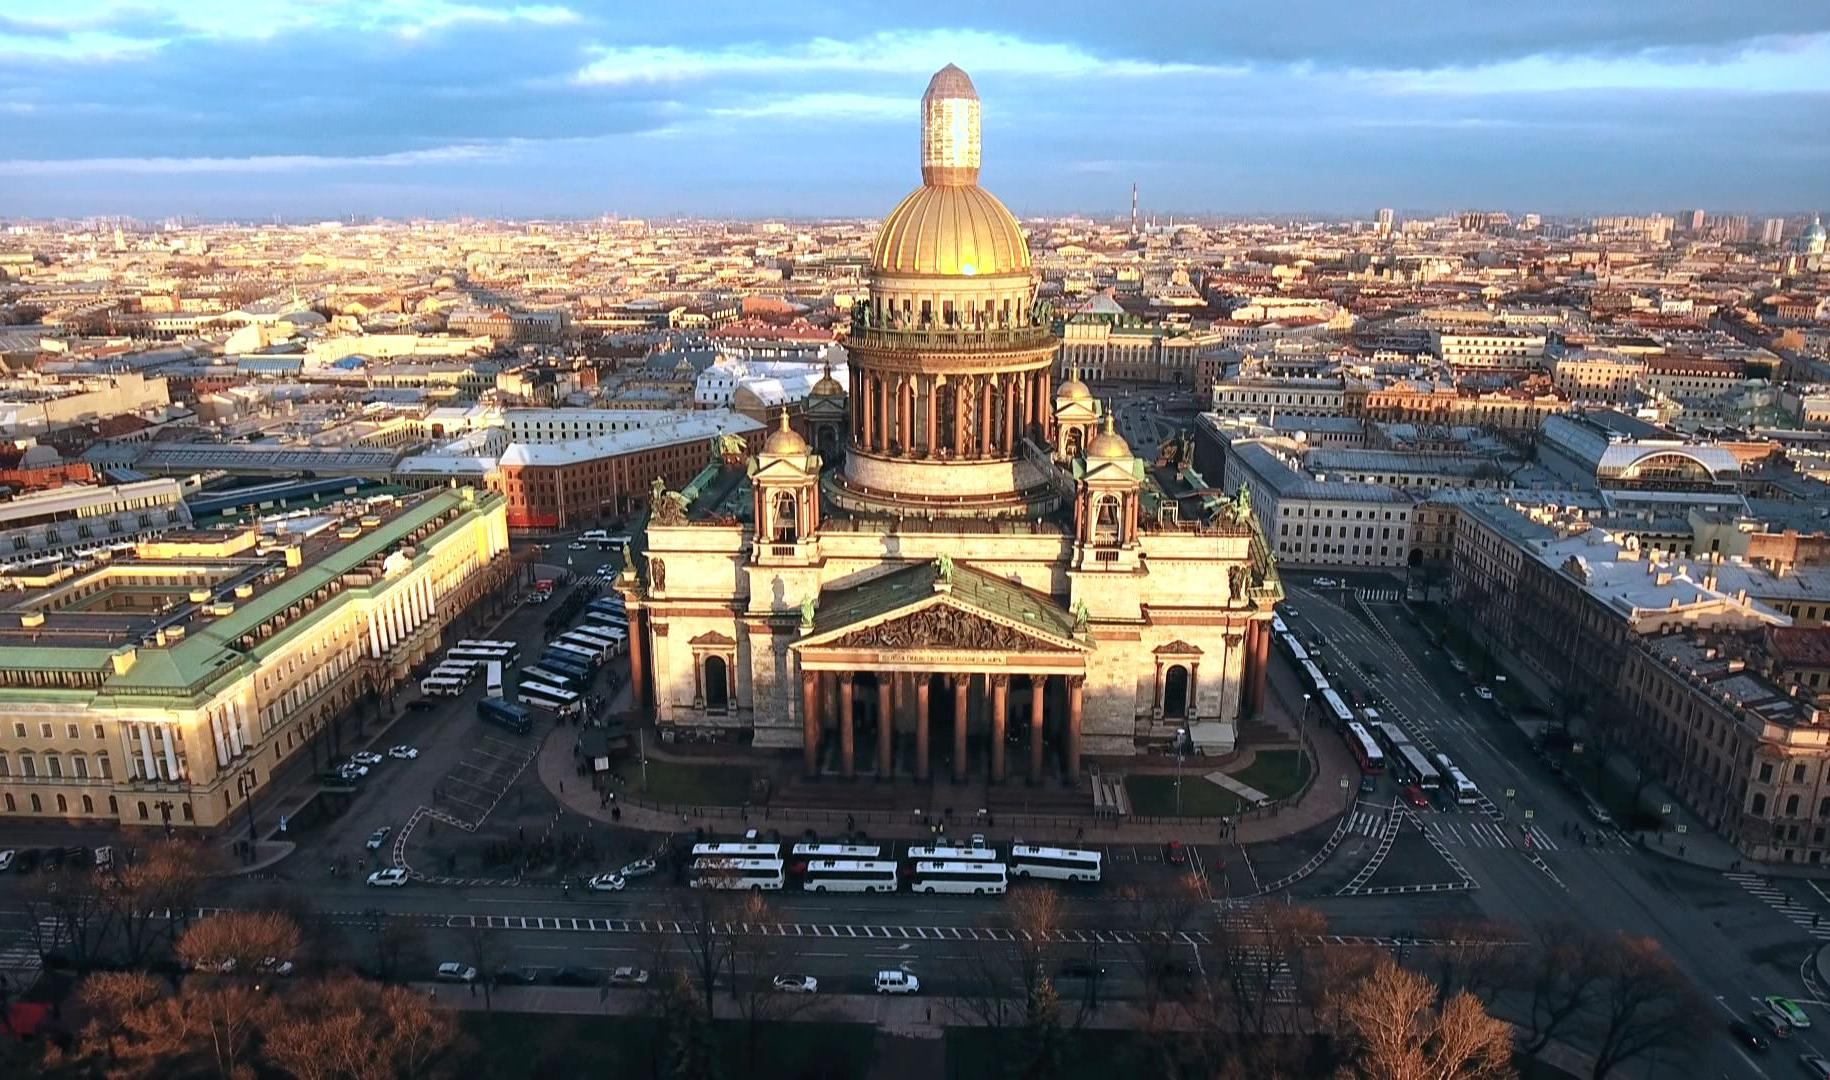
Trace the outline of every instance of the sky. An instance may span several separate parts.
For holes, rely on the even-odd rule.
[[[1830,1],[1816,0],[1532,0],[1504,5],[1466,0],[1289,0],[1253,3],[1139,0],[790,2],[572,0],[0,0],[0,217],[116,215],[309,220],[358,216],[858,216],[882,214],[918,182],[918,103],[930,73],[951,61],[969,71],[984,101],[984,184],[1021,215],[1123,212],[1136,181],[1146,213],[1249,215],[1432,213],[1477,207],[1549,214],[1674,212],[1689,207],[1762,214],[1830,207]]]

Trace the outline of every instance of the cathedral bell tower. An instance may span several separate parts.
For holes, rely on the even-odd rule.
[[[790,425],[786,409],[782,411],[778,429],[771,433],[751,465],[750,477],[753,488],[754,562],[760,565],[802,565],[817,561],[820,506],[817,490],[821,459]]]
[[[1135,458],[1126,440],[1114,430],[1110,414],[1106,416],[1103,430],[1087,444],[1083,453],[1074,461],[1075,487],[1075,543],[1073,569],[1085,572],[1119,571],[1130,572],[1139,569],[1139,523],[1142,486],[1142,463]]]

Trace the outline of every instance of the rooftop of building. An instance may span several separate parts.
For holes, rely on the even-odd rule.
[[[646,413],[648,417],[664,416],[657,423],[598,436],[552,442],[511,442],[498,461],[503,467],[540,467],[561,466],[600,458],[613,457],[693,441],[708,441],[723,436],[743,436],[763,431],[765,424],[730,410],[716,409],[670,414]]]
[[[1323,474],[1334,471],[1366,472],[1450,476],[1466,478],[1487,477],[1498,479],[1507,475],[1507,464],[1491,456],[1465,453],[1397,450],[1320,448],[1309,451],[1304,464],[1312,472]]]
[[[1643,647],[1673,671],[1718,702],[1762,721],[1792,728],[1823,723],[1824,713],[1815,707],[1810,698],[1786,693],[1748,664],[1745,652],[1747,643],[1733,635],[1690,636],[1679,632],[1645,637]]]
[[[0,615],[0,694],[99,692],[125,698],[143,695],[189,697],[222,678],[244,674],[249,662],[280,646],[312,621],[303,617],[315,608],[342,602],[342,595],[377,588],[384,579],[425,558],[437,535],[470,515],[501,504],[502,496],[465,489],[442,489],[414,496],[347,500],[335,514],[309,519],[315,531],[256,542],[244,529],[194,530],[143,544],[135,553],[76,567],[63,580],[19,593]],[[289,566],[288,548],[297,548],[297,566]]]
[[[1242,467],[1247,470],[1268,490],[1256,493],[1282,500],[1301,499],[1408,505],[1413,501],[1410,496],[1395,488],[1379,484],[1317,479],[1294,467],[1266,444],[1252,441],[1234,442],[1229,451]]]

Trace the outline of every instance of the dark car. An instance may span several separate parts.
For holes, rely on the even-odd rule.
[[[14,871],[21,873],[29,873],[38,869],[45,859],[43,849],[31,848],[19,850],[14,862]]]
[[[409,711],[430,711],[437,708],[437,703],[430,699],[420,698],[409,702],[405,707]]]
[[[1171,841],[1166,845],[1164,856],[1167,863],[1174,866],[1184,866],[1188,864],[1189,858],[1185,845],[1179,841]]]
[[[529,967],[506,967],[496,971],[491,975],[492,982],[496,985],[532,985],[538,981],[538,973],[536,969]]]
[[[1731,1035],[1738,1042],[1750,1049],[1760,1052],[1764,1052],[1769,1049],[1768,1039],[1751,1025],[1740,1020],[1733,1020],[1728,1025],[1728,1029]]]
[[[590,987],[600,985],[601,975],[594,969],[574,967],[564,967],[555,971],[551,977],[551,983],[558,986]]]
[[[1064,962],[1059,971],[1060,977],[1086,979],[1100,977],[1106,974],[1106,968],[1086,959],[1072,959]]]

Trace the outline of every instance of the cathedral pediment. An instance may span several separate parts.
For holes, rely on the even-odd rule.
[[[735,639],[716,631],[708,631],[690,639],[689,644],[693,646],[732,646],[736,644]]]
[[[1076,652],[1072,644],[1050,639],[1040,634],[1005,624],[941,601],[920,610],[886,619],[840,634],[825,644],[838,648],[890,649],[955,649],[979,652]]]
[[[1200,648],[1179,639],[1156,647],[1153,651],[1155,655],[1194,656],[1200,656],[1204,654]]]

